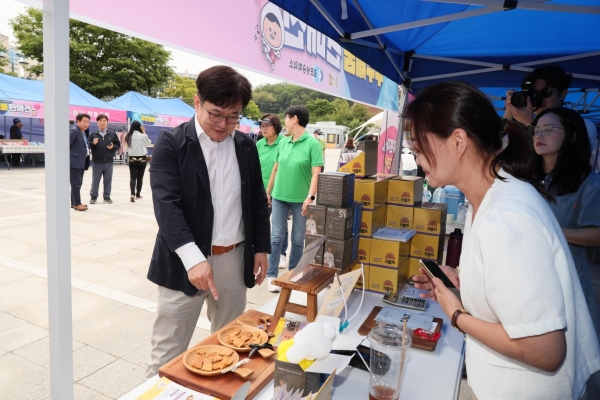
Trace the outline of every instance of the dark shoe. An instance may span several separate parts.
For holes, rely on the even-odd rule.
[[[142,199],[144,198],[140,195],[137,195],[136,198],[138,200]]]
[[[75,206],[71,204],[71,208],[74,208]]]
[[[130,201],[133,202],[135,202],[135,196],[133,195],[130,196]]]
[[[82,204],[79,205],[75,206],[73,206],[73,208],[74,210],[79,211],[85,211],[89,208],[88,207]]]
[[[114,202],[109,198],[104,198],[104,203],[108,204],[112,204]]]
[[[90,202],[90,204],[96,204],[97,200],[97,197],[91,197]]]

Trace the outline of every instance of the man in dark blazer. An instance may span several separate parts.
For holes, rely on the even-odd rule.
[[[247,135],[235,130],[241,111],[251,99],[251,86],[247,79],[229,66],[215,66],[200,73],[196,81],[197,93],[194,98],[196,114],[193,119],[169,131],[163,131],[155,143],[150,171],[150,178],[155,214],[159,228],[147,278],[158,285],[158,299],[157,316],[153,329],[151,354],[146,373],[147,378],[155,375],[161,366],[187,349],[205,300],[212,333],[216,331],[242,314],[246,305],[246,291],[264,280],[268,266],[267,255],[270,251],[270,227],[267,199],[262,179],[259,157],[254,141]]]
[[[89,128],[90,118],[89,114],[78,114],[76,117],[76,122],[70,131],[70,174],[71,196],[71,207],[77,211],[86,211],[88,207],[81,203],[80,189],[81,189],[84,172],[86,168],[86,163],[88,143],[85,134],[85,130]]]

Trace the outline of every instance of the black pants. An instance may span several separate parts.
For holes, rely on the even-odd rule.
[[[20,164],[21,155],[22,154],[14,153],[10,155],[11,158],[11,162],[13,166],[21,165]]]
[[[147,162],[146,161],[146,156],[138,157],[131,157],[130,155],[129,159],[130,181],[130,186],[131,196],[135,195],[139,198],[141,191],[143,182],[143,178],[145,171]]]
[[[81,197],[80,192],[84,173],[85,169],[70,168],[70,174],[71,196],[71,205],[76,206],[81,204]]]

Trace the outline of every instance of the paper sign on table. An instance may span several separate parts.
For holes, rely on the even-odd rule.
[[[215,397],[203,394],[185,387],[174,382],[165,377],[163,377],[158,381],[148,390],[135,399],[138,400],[164,400],[176,398],[188,400],[220,400]]]
[[[418,328],[421,328],[425,330],[431,330],[433,322],[433,316],[417,312],[413,312],[408,310],[400,309],[396,307],[392,307],[384,306],[376,317],[375,321],[387,323],[388,324],[401,325],[403,318],[408,318],[407,325],[410,329],[414,330]]]
[[[328,293],[318,314],[336,317],[338,317],[344,308],[344,298],[347,300],[355,285],[361,275],[361,269],[358,269],[339,276],[339,282],[335,277],[333,283]],[[342,287],[340,289],[340,281]]]
[[[306,369],[306,372],[329,374],[335,371],[341,372],[349,363],[353,356],[347,356],[336,354],[330,354],[325,358],[320,360],[316,360],[310,367]]]

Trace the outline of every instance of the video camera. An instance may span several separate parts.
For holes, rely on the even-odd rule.
[[[531,102],[533,109],[538,108],[542,105],[543,98],[547,98],[551,96],[553,92],[553,89],[549,89],[546,85],[541,91],[536,91],[532,83],[533,82],[526,82],[524,86],[522,91],[512,93],[511,98],[511,104],[517,108],[521,108],[526,107],[527,103],[527,97],[531,97]]]

